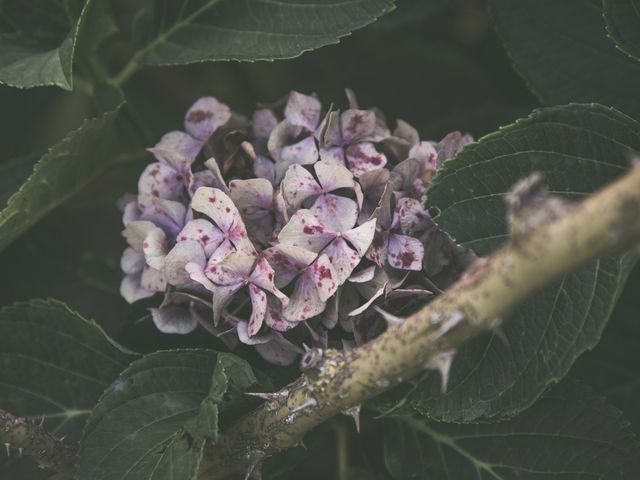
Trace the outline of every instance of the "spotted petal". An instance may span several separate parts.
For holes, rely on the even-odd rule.
[[[406,197],[398,200],[394,214],[397,216],[397,222],[404,234],[415,236],[419,232],[423,232],[432,225],[430,217],[422,202],[413,198]]]
[[[239,252],[232,252],[224,257],[222,261],[213,261],[210,259],[205,270],[207,277],[213,282],[218,285],[232,285],[238,283],[247,283],[250,273],[255,262],[255,257]]]
[[[373,143],[364,142],[348,146],[346,153],[347,165],[355,177],[358,177],[368,171],[386,166],[387,160],[384,154],[377,151]]]
[[[165,290],[166,286],[166,282],[163,273],[146,265],[145,265],[140,279],[140,283],[142,288],[149,291],[156,292],[161,292]]]
[[[357,221],[358,213],[358,208],[356,202],[349,198],[332,194],[323,194],[318,197],[310,210],[323,225],[336,232],[343,232],[353,227]]]
[[[265,258],[259,258],[256,262],[253,270],[249,278],[250,283],[274,295],[285,307],[288,302],[288,298],[279,290],[275,287],[275,271]]]
[[[299,208],[303,201],[311,196],[320,194],[322,191],[321,187],[309,171],[300,165],[291,165],[287,170],[281,185],[283,196],[288,205],[294,208]]]
[[[155,325],[161,333],[174,334],[187,334],[195,330],[198,324],[197,318],[185,307],[174,305],[170,305],[162,308],[150,308],[153,321]]]
[[[376,230],[374,236],[370,249],[366,252],[366,257],[380,267],[385,265],[388,253],[389,230]]]
[[[342,113],[341,118],[343,142],[346,144],[351,144],[362,140],[372,135],[376,127],[376,122],[375,113],[371,111],[355,109],[348,109]]]
[[[335,237],[335,233],[323,225],[321,223],[310,210],[303,209],[297,211],[283,228],[278,236],[278,240],[283,244],[301,247],[317,253],[321,250]]]
[[[400,235],[391,233],[389,237],[388,252],[387,260],[392,267],[404,270],[409,270],[418,271],[422,270],[422,262],[424,254],[424,246],[418,239],[404,235]]]
[[[138,190],[141,195],[145,195],[157,197],[169,200],[175,200],[180,197],[184,188],[184,176],[179,172],[170,166],[159,162],[155,162],[148,165],[140,176],[138,184]]]
[[[336,165],[345,166],[345,155],[343,147],[339,146],[340,147],[328,147],[320,148],[319,152],[319,156],[321,161],[320,163],[326,163],[332,165]]]
[[[294,290],[290,297],[288,306],[283,311],[283,315],[286,321],[297,322],[303,321],[319,314],[325,309],[326,304],[320,297],[314,279],[309,275],[304,274],[299,276],[295,284]]]
[[[306,249],[292,245],[280,244],[263,251],[263,254],[273,268],[275,273],[275,284],[278,288],[282,288],[287,285],[316,259],[317,254]]]
[[[436,170],[438,153],[432,143],[427,141],[421,141],[414,145],[409,152],[409,157],[417,160],[421,162],[423,169],[435,171]]]
[[[169,151],[176,152],[189,160],[189,163],[192,163],[202,148],[204,142],[182,131],[171,131],[164,135],[160,140],[153,148],[158,150],[161,153],[155,157],[161,161],[167,161],[168,159],[164,158],[164,152]]]
[[[139,220],[146,220],[164,228],[169,233],[174,237],[181,230],[185,222],[186,213],[186,207],[180,202],[163,199],[157,197],[140,195],[138,199],[138,208],[140,212]]]
[[[200,242],[193,240],[186,240],[177,243],[166,256],[164,263],[164,269],[165,277],[168,283],[179,288],[187,288],[193,286],[194,281],[191,278],[189,273],[185,270],[185,266],[191,262],[195,263],[203,267],[206,263],[205,252]]]
[[[220,102],[213,97],[203,97],[199,99],[190,107],[185,116],[185,128],[187,132],[197,139],[205,141],[221,126],[227,123],[231,117],[231,112],[228,106]]]
[[[263,324],[267,309],[267,294],[262,290],[253,284],[249,284],[249,292],[252,305],[252,311],[247,330],[247,334],[251,337],[257,334]]]
[[[307,274],[312,278],[316,286],[320,299],[325,303],[338,289],[337,274],[328,256],[322,253],[317,259],[307,270]]]
[[[217,188],[201,187],[195,193],[192,200],[192,206],[193,210],[204,214],[211,218],[220,229],[224,232],[228,232],[235,223],[242,222],[239,211],[235,206],[232,200],[223,192]]]
[[[168,244],[165,232],[159,228],[155,228],[150,230],[145,237],[142,245],[146,263],[148,265],[156,270],[163,271],[165,258],[168,251]]]
[[[207,257],[211,256],[222,242],[224,238],[223,232],[210,221],[203,219],[196,219],[188,222],[180,232],[177,237],[177,242],[182,242],[188,240],[198,241],[204,250]]]
[[[324,192],[328,192],[342,188],[353,188],[354,184],[353,175],[347,168],[342,165],[334,165],[327,163],[319,162],[314,165],[314,169]]]
[[[268,327],[276,331],[281,332],[285,332],[297,326],[297,322],[290,322],[284,319],[282,312],[282,306],[275,302],[268,299],[268,306],[264,321]]]
[[[328,256],[335,270],[337,280],[339,285],[342,285],[351,274],[355,268],[361,261],[361,257],[358,253],[350,247],[344,238],[337,238],[328,245],[324,251]]]
[[[289,96],[284,112],[285,118],[291,123],[303,127],[310,132],[314,131],[320,120],[321,104],[317,99],[311,96],[304,95],[296,91],[292,91]]]
[[[288,145],[282,148],[278,161],[276,163],[276,181],[282,179],[287,170],[290,166],[295,164],[302,165],[307,165],[312,164],[319,159],[319,153],[314,138],[310,136],[292,145]]]
[[[139,220],[128,223],[122,233],[128,243],[136,252],[143,252],[143,244],[145,239],[149,233],[155,230],[161,230],[150,221],[143,221]]]

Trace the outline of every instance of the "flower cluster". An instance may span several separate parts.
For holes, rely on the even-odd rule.
[[[249,122],[212,97],[201,98],[186,112],[183,131],[169,132],[150,150],[156,160],[146,167],[138,182],[138,194],[124,197],[122,204],[127,246],[120,263],[125,274],[120,291],[129,303],[161,293],[165,300],[150,312],[158,329],[167,333],[189,333],[200,325],[233,347],[238,341],[254,346],[266,360],[281,365],[292,363],[304,343],[324,347],[330,342],[342,342],[345,348],[368,340],[397,317],[386,312],[433,293],[433,254],[428,253],[436,228],[423,205],[423,193],[442,162],[451,157],[472,138],[454,131],[439,142],[421,141],[416,130],[401,119],[392,133],[379,110],[358,108],[353,92],[348,92],[349,109],[324,112],[318,98],[292,91],[285,102],[255,111]]]

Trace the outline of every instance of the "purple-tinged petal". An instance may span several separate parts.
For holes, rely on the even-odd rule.
[[[282,288],[287,285],[317,258],[317,254],[306,249],[300,247],[289,245],[281,244],[267,249],[262,252],[264,256],[274,270],[275,274],[275,284],[278,288]]]
[[[337,280],[338,276],[328,256],[322,253],[317,259],[307,270],[306,274],[312,279],[316,286],[320,300],[326,302],[337,291],[338,285]]]
[[[271,183],[275,183],[275,165],[274,161],[267,157],[263,155],[257,155],[253,168],[254,175],[259,178],[263,178],[267,180]]]
[[[411,145],[416,145],[419,141],[419,135],[417,130],[412,126],[408,123],[398,118],[396,128],[393,133],[393,135],[407,141]]]
[[[210,258],[205,270],[206,276],[213,282],[218,285],[233,285],[239,283],[247,283],[249,278],[250,273],[255,262],[255,257],[239,252],[232,252],[225,256],[223,260],[219,261],[212,261]]]
[[[382,153],[378,152],[373,144],[368,142],[361,142],[348,147],[346,151],[347,165],[355,177],[358,177],[368,171],[380,168],[385,166],[387,162],[386,156]]]
[[[184,225],[187,212],[185,207],[182,203],[175,201],[167,200],[155,197],[139,195],[137,207],[140,211],[140,220],[153,222],[155,224],[162,227],[172,236],[176,236]]]
[[[214,324],[218,324],[222,314],[223,309],[230,303],[234,295],[243,287],[243,283],[237,283],[237,284],[221,286],[216,286],[213,292],[212,299],[212,307]]]
[[[127,247],[123,252],[120,262],[120,266],[122,271],[126,274],[135,274],[141,272],[145,263],[144,255],[131,247]]]
[[[313,165],[320,184],[324,192],[328,192],[342,188],[353,188],[354,184],[353,175],[344,165],[334,165],[327,163],[320,162]]]
[[[290,297],[288,306],[282,310],[285,320],[292,322],[299,322],[315,316],[323,312],[326,305],[320,298],[315,282],[309,275],[304,274],[299,276],[295,284],[293,292]]]
[[[265,292],[253,284],[249,284],[249,292],[252,305],[252,311],[247,328],[247,336],[252,337],[258,333],[263,324],[267,309],[267,296]]]
[[[438,167],[445,161],[454,157],[465,145],[473,142],[474,140],[472,136],[467,134],[463,134],[457,130],[446,135],[441,141],[436,144],[436,149],[438,153]]]
[[[289,96],[284,112],[285,118],[292,124],[303,127],[309,132],[313,132],[316,128],[320,120],[321,104],[317,99],[311,96],[304,95],[296,91],[292,91]]]
[[[366,257],[380,267],[384,267],[388,254],[388,250],[389,232],[386,230],[376,230],[370,247],[366,254]]]
[[[214,283],[209,280],[205,274],[203,266],[199,264],[194,262],[190,262],[185,265],[185,269],[193,281],[201,285],[206,289],[212,292],[215,290],[216,286]]]
[[[352,228],[356,223],[358,215],[358,208],[356,202],[349,198],[332,194],[323,194],[318,197],[313,205],[310,209],[311,211],[323,225],[336,232],[343,232]]]
[[[400,235],[391,233],[389,237],[388,254],[387,260],[392,267],[404,270],[409,270],[418,271],[422,270],[422,262],[424,254],[424,246],[418,239],[404,235]]]
[[[364,312],[379,298],[383,295],[385,291],[385,287],[383,286],[376,291],[369,299],[366,303],[348,313],[349,316],[355,316],[360,314]]]
[[[190,107],[185,116],[185,128],[189,134],[200,140],[205,141],[221,126],[227,123],[231,117],[231,112],[228,106],[220,102],[213,97],[203,97],[199,99]]]
[[[143,269],[142,275],[140,281],[141,287],[147,290],[157,292],[163,292],[166,288],[166,282],[163,273],[146,265],[145,265]]]
[[[160,308],[150,308],[153,321],[157,329],[163,333],[172,334],[187,334],[195,330],[198,324],[197,318],[185,307],[173,305]]]
[[[286,245],[291,245],[305,248],[317,253],[325,247],[337,234],[320,223],[310,210],[303,209],[297,211],[283,228],[278,236],[279,242]]]
[[[159,150],[160,152],[169,151],[176,152],[190,160],[189,164],[192,163],[201,150],[203,145],[203,141],[195,138],[185,132],[179,131],[171,131],[164,135],[160,140],[153,148]],[[161,152],[160,156],[155,157],[160,161],[167,161]]]
[[[140,211],[138,207],[137,200],[137,196],[133,196],[132,200],[123,205],[122,212],[123,210],[122,222],[125,227],[131,222],[139,220],[140,216]]]
[[[282,181],[281,186],[283,196],[288,205],[293,208],[299,208],[303,201],[311,196],[320,194],[322,191],[320,186],[311,173],[306,169],[300,165],[294,164],[288,168]]]
[[[214,251],[209,258],[209,263],[213,265],[225,259],[229,254],[238,252],[238,251],[229,239],[225,239]]]
[[[273,338],[273,332],[262,333],[264,334],[250,336],[248,331],[249,327],[248,323],[245,321],[239,321],[236,326],[236,331],[240,342],[248,345],[252,345],[256,346],[270,342],[272,342]]]
[[[289,219],[287,212],[287,206],[283,196],[280,190],[274,195],[274,227],[271,236],[270,241],[274,241],[282,228],[288,221]]]
[[[340,111],[329,111],[316,131],[316,136],[318,140],[320,148],[331,147],[342,147],[343,143],[341,128]]]
[[[342,285],[351,274],[355,268],[360,263],[361,258],[357,251],[353,250],[347,243],[345,239],[340,237],[336,239],[325,248],[324,253],[326,253],[335,269],[338,285]]]
[[[409,157],[418,160],[421,164],[424,170],[428,170],[435,171],[437,166],[437,160],[438,154],[433,144],[427,141],[421,141],[414,145],[409,152]]]
[[[343,147],[327,147],[323,148],[320,148],[319,153],[320,163],[327,163],[325,164],[344,166],[345,164],[345,155]]]
[[[371,111],[355,109],[348,109],[342,113],[341,117],[342,131],[342,135],[344,144],[352,144],[368,137],[373,134],[376,126],[376,120],[375,113]]]
[[[284,319],[282,312],[282,306],[268,299],[268,306],[264,321],[265,321],[266,325],[273,330],[280,332],[285,332],[297,326],[299,324],[295,322],[290,322]]]
[[[256,350],[266,361],[272,364],[282,366],[289,366],[295,361],[299,353],[295,350],[293,345],[289,342],[274,339],[267,343],[254,345]]]
[[[224,239],[224,233],[208,220],[202,219],[196,219],[188,222],[180,232],[177,237],[177,242],[182,242],[188,240],[198,241],[203,248],[207,257],[211,256],[216,249],[217,249]]]
[[[310,136],[292,145],[285,146],[281,151],[278,162],[276,160],[276,182],[281,180],[290,166],[295,164],[302,165],[307,165],[315,163],[319,158],[319,153],[314,138]]]
[[[281,291],[276,288],[275,283],[275,271],[265,258],[259,258],[256,262],[253,270],[249,278],[250,283],[272,294],[285,306],[288,304],[288,298]]]
[[[160,230],[156,225],[149,221],[145,221],[138,220],[129,223],[122,232],[122,235],[126,238],[127,242],[136,252],[143,252],[143,244],[145,239],[150,232],[157,229]]]
[[[362,283],[367,282],[373,279],[376,273],[376,266],[372,265],[352,274],[348,279],[349,282],[356,283]]]
[[[303,128],[292,124],[286,120],[284,120],[276,125],[270,134],[267,144],[267,149],[271,157],[277,162],[281,160],[281,153],[284,148],[296,140],[303,132]]]
[[[398,200],[394,214],[397,218],[397,222],[402,232],[407,235],[415,236],[420,232],[424,231],[433,225],[429,215],[422,202],[413,198],[405,197]]]
[[[204,214],[211,218],[220,229],[224,232],[229,232],[233,225],[238,223],[243,224],[238,210],[231,199],[225,193],[218,189],[206,187],[201,187],[195,193],[192,200],[192,205],[193,210]]]
[[[194,282],[191,278],[189,273],[185,270],[185,266],[189,263],[195,263],[204,268],[206,261],[205,251],[202,246],[198,241],[192,240],[184,240],[176,244],[167,255],[164,262],[164,269],[165,277],[168,283],[179,288],[188,288],[193,286]]]
[[[134,274],[129,274],[124,276],[121,282],[120,291],[121,296],[129,303],[133,303],[139,300],[153,296],[157,292],[144,289],[141,285],[141,272]]]
[[[351,243],[361,257],[365,255],[372,243],[374,238],[376,227],[376,220],[372,219],[361,225],[355,228],[342,233],[342,237]]]
[[[213,157],[211,157],[203,163],[206,168],[197,172],[192,175],[192,180],[189,187],[189,191],[191,196],[201,187],[213,187],[222,191],[228,195],[229,191],[223,177],[217,162]]]
[[[180,197],[184,188],[185,180],[184,175],[180,173],[171,166],[156,162],[148,165],[140,176],[138,184],[138,190],[141,195],[145,195],[157,197],[169,200],[175,200]]]
[[[375,211],[379,206],[390,178],[390,172],[386,169],[375,169],[363,173],[359,178],[359,184],[361,185],[364,197],[358,222],[363,223],[371,218]]]
[[[278,124],[278,120],[275,114],[271,109],[263,108],[264,109],[259,109],[254,112],[252,118],[252,128],[255,137],[262,138],[268,138],[271,132],[276,126]]]
[[[145,258],[146,264],[159,271],[163,271],[166,255],[168,251],[168,247],[166,235],[161,229],[156,228],[149,231],[144,240],[142,245]]]
[[[259,209],[270,210],[273,208],[273,186],[268,180],[257,178],[256,179],[240,180],[234,180],[229,183],[229,187],[230,191],[229,196],[242,214],[248,213],[250,214],[254,211]]]

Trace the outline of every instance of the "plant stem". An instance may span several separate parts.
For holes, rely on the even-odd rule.
[[[544,286],[605,254],[624,251],[640,244],[640,166],[636,166],[626,176],[579,204],[572,204],[546,194],[532,178],[518,184],[510,196],[512,237],[508,244],[490,256],[477,260],[453,286],[422,309],[368,343],[352,350],[312,350],[303,357],[304,375],[289,387],[288,397],[281,403],[268,402],[232,425],[214,442],[207,445],[199,474],[200,479],[218,479],[247,470],[247,458],[272,455],[300,443],[306,432],[335,415],[422,373],[427,363],[456,351],[473,337],[497,329],[516,307]]]

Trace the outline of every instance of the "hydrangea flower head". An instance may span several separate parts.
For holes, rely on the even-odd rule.
[[[283,106],[255,110],[250,122],[213,97],[200,98],[185,114],[184,130],[169,132],[149,151],[155,158],[140,175],[137,195],[128,195],[122,200],[124,236],[128,244],[120,260],[124,275],[120,291],[128,303],[163,294],[156,307],[150,309],[155,326],[164,333],[185,334],[200,326],[224,341],[231,349],[239,342],[253,346],[268,362],[284,365],[293,362],[304,346],[357,345],[376,335],[390,321],[399,317],[386,311],[403,312],[434,292],[435,280],[459,251],[436,226],[425,209],[423,195],[440,165],[472,139],[455,131],[438,142],[421,140],[415,129],[400,119],[392,134],[379,110],[358,108],[353,92],[348,91],[349,109],[325,111],[317,97],[291,92]]]

